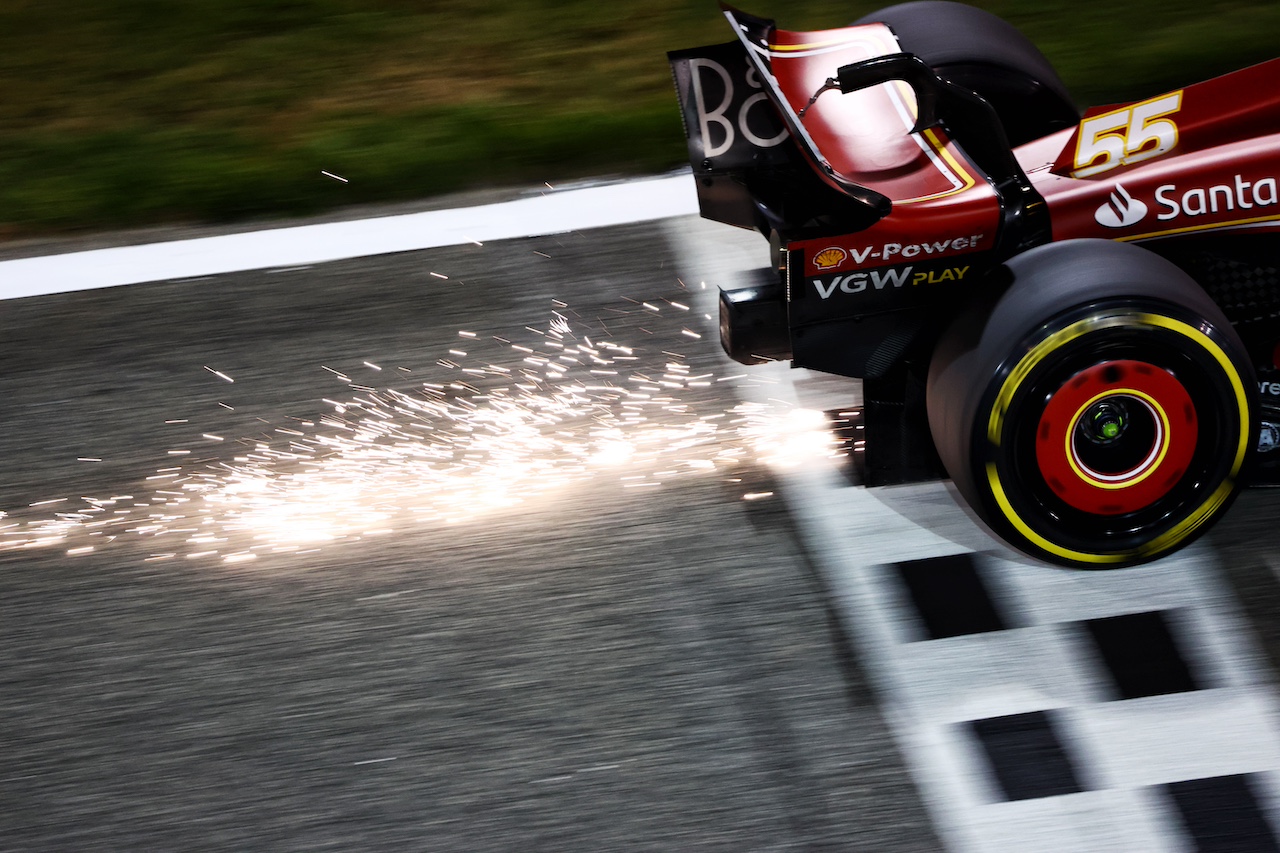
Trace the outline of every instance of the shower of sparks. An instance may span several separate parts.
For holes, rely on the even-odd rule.
[[[699,336],[677,323],[646,348],[622,342],[605,333],[605,321],[569,320],[578,314],[559,301],[545,328],[528,327],[523,341],[461,329],[457,335],[470,343],[438,362],[446,371],[405,390],[354,383],[342,370],[319,365],[352,392],[323,398],[325,413],[310,420],[291,418],[289,426],[272,426],[225,446],[235,449],[214,458],[188,459],[192,451],[181,446],[166,452],[174,463],[146,478],[150,494],[51,499],[29,505],[54,515],[24,519],[0,511],[0,551],[61,546],[68,555],[90,555],[118,537],[144,538],[155,561],[179,558],[242,563],[270,553],[296,553],[333,543],[389,534],[409,526],[459,524],[605,475],[615,478],[623,489],[649,492],[682,478],[716,476],[735,484],[734,471],[756,463],[785,468],[839,455],[825,416],[776,401],[726,406],[704,390],[723,380],[748,378],[746,373],[720,377],[690,365],[678,342]],[[613,313],[661,321],[659,304],[630,300],[633,310]],[[224,436],[193,431],[192,442],[224,442]],[[761,500],[772,493],[746,492],[743,500]],[[205,370],[231,383],[230,377],[206,365]]]

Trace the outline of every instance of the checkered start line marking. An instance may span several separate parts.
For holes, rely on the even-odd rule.
[[[1202,544],[1149,566],[1110,572],[1085,572],[1047,567],[1016,556],[982,533],[940,483],[869,490],[853,487],[833,468],[783,473],[781,491],[880,697],[881,706],[944,842],[953,853],[1278,851],[1275,827],[1280,826],[1280,704],[1234,599],[1216,574],[1214,553]],[[705,223],[683,223],[667,231],[683,262],[720,286],[733,287],[736,276],[760,266],[764,256],[758,237]],[[739,383],[742,395],[827,410],[857,405],[858,385],[772,365],[751,370],[758,381]]]

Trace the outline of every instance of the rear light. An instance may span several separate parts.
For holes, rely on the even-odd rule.
[[[726,353],[737,362],[745,364],[757,364],[768,361],[791,359],[791,350],[785,288],[772,270],[763,270],[761,276],[770,280],[759,285],[730,290],[721,290],[719,323],[721,343]]]

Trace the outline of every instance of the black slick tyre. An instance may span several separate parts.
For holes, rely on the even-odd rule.
[[[1102,240],[1077,240],[1041,246],[1012,259],[1000,270],[1008,286],[959,318],[938,342],[928,374],[927,403],[931,432],[940,456],[958,491],[991,529],[1017,549],[1048,562],[1087,568],[1115,568],[1156,559],[1181,548],[1209,528],[1233,501],[1257,443],[1254,376],[1242,342],[1213,301],[1180,269],[1143,248]]]
[[[1080,116],[1065,85],[1043,53],[1013,25],[982,9],[945,0],[920,0],[883,8],[858,20],[856,24],[883,23],[891,27],[903,51],[917,55],[947,80],[975,91],[992,105],[999,116],[1011,144],[1016,146],[1077,123]]]

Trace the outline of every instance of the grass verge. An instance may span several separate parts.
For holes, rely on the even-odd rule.
[[[476,186],[661,170],[683,162],[683,142],[664,51],[728,40],[731,35],[711,0],[649,0],[600,4],[590,0],[215,0],[61,0],[0,0],[0,222],[0,238],[161,222],[215,221],[312,212],[345,204],[407,199]],[[1276,55],[1273,35],[1280,30],[1280,5],[1271,0],[1238,0],[1207,8],[1184,0],[1134,0],[1122,6],[1090,0],[981,0],[979,4],[1017,24],[1046,52],[1082,104],[1139,98]],[[793,30],[839,26],[877,8],[877,3],[763,0],[745,5]],[[323,177],[321,169],[348,178],[346,184]]]

